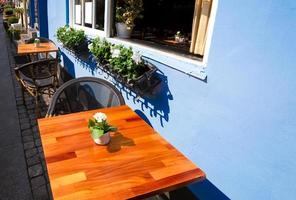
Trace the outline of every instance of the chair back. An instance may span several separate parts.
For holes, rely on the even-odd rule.
[[[57,77],[58,66],[58,62],[57,59],[42,59],[44,60],[40,60],[28,63],[19,67],[17,67],[15,68],[16,74],[20,79],[31,79],[33,82],[37,80],[48,79],[53,77]]]
[[[117,106],[126,104],[120,92],[110,83],[104,80],[92,77],[83,77],[71,80],[62,85],[56,92],[53,97],[47,113],[47,117],[83,111],[101,108]]]
[[[31,38],[24,43],[29,44],[33,44],[35,40],[35,39],[39,39],[40,43],[45,43],[50,42],[55,43],[53,41],[47,38],[42,37],[38,37],[36,38]]]

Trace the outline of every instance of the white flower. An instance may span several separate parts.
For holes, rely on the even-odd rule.
[[[139,52],[134,52],[132,58],[135,62],[137,64],[141,63],[142,61],[142,60],[141,56]]]
[[[118,58],[120,55],[120,50],[118,49],[113,49],[111,50],[112,56],[112,58]]]
[[[106,114],[99,112],[100,113],[96,113],[93,117],[94,117],[94,120],[95,118],[97,122],[101,122],[106,120],[107,118]]]
[[[91,42],[88,46],[88,48],[90,51],[93,47],[93,44]]]

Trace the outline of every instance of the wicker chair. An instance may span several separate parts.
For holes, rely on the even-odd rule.
[[[56,92],[53,97],[46,116],[48,117],[65,114],[95,109],[107,107],[117,106],[126,104],[120,92],[110,83],[104,80],[96,78],[90,77],[83,77],[81,78],[73,79],[63,84]]]
[[[40,117],[39,106],[39,96],[43,94],[47,94],[50,96],[54,94],[58,85],[58,77],[57,73],[58,69],[58,61],[55,59],[46,59],[40,60],[22,65],[15,68],[15,72],[17,79],[22,85],[23,100],[25,104],[24,97],[24,91],[26,90],[29,94],[35,98],[36,106],[36,115]]]

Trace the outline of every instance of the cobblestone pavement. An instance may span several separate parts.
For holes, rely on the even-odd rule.
[[[10,63],[14,86],[15,94],[15,98],[17,107],[23,145],[23,149],[25,153],[25,156],[30,183],[33,199],[40,200],[52,199],[50,187],[44,157],[38,126],[35,113],[35,102],[34,98],[25,93],[25,102],[23,102],[22,91],[21,87],[18,81],[16,80],[14,71],[13,69],[15,65],[14,62],[13,55],[16,51],[15,46],[7,40],[8,48],[11,52],[9,56]],[[41,111],[41,117],[44,117],[48,106],[49,100],[48,96],[41,99],[40,105]]]

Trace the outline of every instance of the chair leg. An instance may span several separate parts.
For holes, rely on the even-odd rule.
[[[39,97],[38,93],[35,97],[35,102],[36,106],[35,104],[36,108],[35,106],[35,112],[36,118],[38,118],[42,115],[40,114],[39,101]]]
[[[21,88],[22,92],[22,97],[23,105],[26,106],[25,97],[25,92],[23,87]]]

